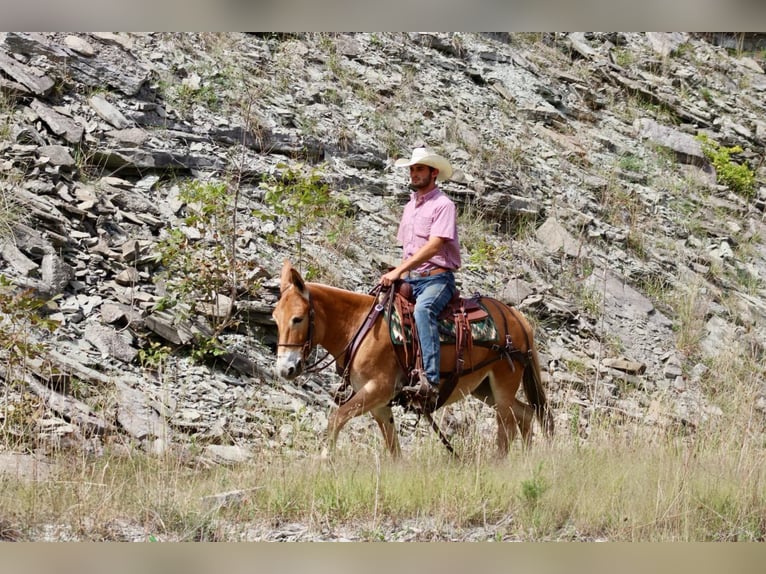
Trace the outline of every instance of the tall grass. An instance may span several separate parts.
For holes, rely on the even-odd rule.
[[[437,439],[427,434],[406,445],[402,461],[393,461],[381,453],[381,446],[370,425],[368,440],[343,440],[334,463],[324,463],[306,453],[318,452],[319,438],[307,433],[294,456],[265,447],[258,451],[252,462],[236,466],[197,467],[175,454],[153,457],[138,453],[72,457],[67,451],[54,459],[59,471],[47,482],[30,482],[3,477],[0,515],[26,538],[36,539],[47,525],[59,525],[58,537],[85,540],[125,539],[128,524],[134,540],[239,540],[270,536],[300,523],[306,536],[342,530],[358,540],[397,540],[407,536],[425,539],[457,539],[477,529],[484,540],[554,540],[664,541],[763,540],[766,535],[766,485],[763,417],[752,410],[757,379],[750,376],[733,389],[739,399],[726,404],[724,414],[700,424],[696,430],[640,424],[619,427],[605,418],[594,420],[587,440],[565,429],[550,443],[538,438],[531,449],[523,452],[517,440],[507,459],[494,460],[491,434],[470,431],[454,440],[462,461],[451,460]],[[241,493],[233,502],[212,505],[210,497],[232,491]]]
[[[11,237],[13,233],[13,226],[23,218],[23,211],[10,191],[15,182],[9,174],[3,172],[0,176],[0,241]],[[0,151],[11,145],[11,121],[15,100],[0,90]]]

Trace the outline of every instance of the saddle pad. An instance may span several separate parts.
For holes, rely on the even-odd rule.
[[[471,331],[473,340],[476,343],[486,342],[487,343],[497,341],[497,332],[495,324],[490,315],[488,313],[487,316],[479,320],[470,322]],[[411,343],[411,329],[407,327],[403,329],[400,315],[392,305],[391,312],[387,314],[386,318],[389,324],[391,339],[394,345],[402,345],[406,343]],[[452,319],[439,319],[438,326],[441,344],[453,344],[456,342],[455,335],[456,328],[455,323]],[[480,305],[486,312],[486,307]]]

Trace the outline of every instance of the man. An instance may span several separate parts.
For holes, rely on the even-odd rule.
[[[410,159],[400,159],[395,162],[396,167],[409,167],[411,181],[409,186],[414,192],[404,209],[397,233],[397,239],[403,246],[402,262],[395,268],[382,276],[380,283],[387,287],[400,278],[411,284],[415,301],[414,316],[421,347],[424,373],[420,373],[419,382],[413,387],[405,387],[427,401],[433,403],[438,395],[440,364],[440,346],[437,318],[456,293],[454,272],[461,265],[460,248],[457,230],[457,215],[455,203],[437,187],[437,178],[442,181],[450,178],[453,171],[449,161],[423,146],[414,149]]]

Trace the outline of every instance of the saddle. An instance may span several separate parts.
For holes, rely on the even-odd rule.
[[[469,298],[463,298],[457,292],[452,300],[448,303],[438,318],[438,327],[441,344],[454,344],[465,334],[470,333],[472,340],[476,342],[494,342],[497,337],[497,331],[494,323],[483,305],[479,294],[475,294]],[[389,324],[391,340],[395,346],[412,345],[413,334],[417,333],[413,328],[415,323],[412,315],[414,308],[414,302],[411,286],[405,282],[395,286],[393,305],[389,305],[386,315]],[[461,332],[460,327],[466,327],[470,328]]]
[[[456,293],[440,314],[438,320],[438,326],[441,344],[455,344],[456,365],[439,386],[439,396],[435,405],[429,410],[435,410],[443,404],[452,392],[464,369],[464,357],[466,350],[470,355],[475,341],[495,341],[497,336],[495,325],[486,309],[481,305],[479,293],[465,299]],[[415,302],[412,293],[411,285],[405,282],[395,284],[395,294],[391,301],[387,314],[393,344],[401,347],[402,351],[397,356],[405,373],[409,373],[411,379],[417,378],[422,369],[422,359],[414,316]]]

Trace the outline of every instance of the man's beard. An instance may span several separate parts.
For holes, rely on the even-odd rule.
[[[432,181],[428,180],[421,183],[423,184],[418,185],[411,181],[408,185],[409,190],[416,191],[416,192],[429,186],[431,182]]]

